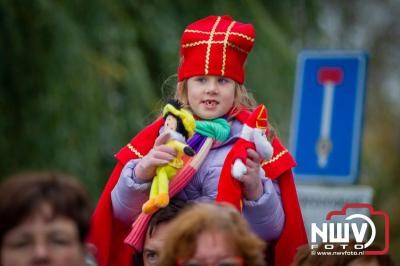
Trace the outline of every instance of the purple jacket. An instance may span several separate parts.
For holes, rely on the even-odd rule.
[[[221,143],[215,143],[198,171],[188,185],[174,197],[189,201],[202,202],[213,202],[216,198],[220,174],[226,157],[234,143],[239,137],[242,125],[239,121],[234,120],[231,127],[231,131],[229,139]],[[253,231],[261,238],[267,241],[277,239],[282,231],[285,217],[280,196],[279,184],[266,177],[262,169],[260,170],[264,190],[262,196],[258,199],[254,201],[248,201],[244,199],[243,214]],[[151,182],[141,183],[135,178],[134,169],[140,159],[136,159],[128,162],[123,169],[119,181],[111,193],[113,212],[116,218],[128,224],[132,223],[137,215],[141,212],[141,208],[143,204],[148,198]]]

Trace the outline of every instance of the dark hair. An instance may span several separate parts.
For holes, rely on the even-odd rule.
[[[168,205],[164,208],[159,209],[156,213],[154,213],[150,221],[148,226],[148,230],[147,230],[150,237],[152,236],[152,234],[158,225],[172,221],[182,210],[192,204],[182,200],[176,199],[172,199]]]
[[[166,119],[168,115],[170,115],[176,118],[177,122],[177,127],[176,131],[182,134],[185,138],[186,139],[188,139],[188,132],[184,126],[184,125],[181,118],[177,116],[170,112],[168,112],[164,115],[164,119]],[[170,99],[169,101],[168,99],[168,104],[171,104],[175,109],[179,110],[181,109],[183,105],[182,104],[179,100],[175,99]]]
[[[73,220],[76,224],[81,242],[83,243],[89,229],[91,210],[87,193],[77,181],[70,177],[64,174],[48,172],[34,173],[25,173],[14,176],[8,178],[0,184],[0,215],[1,219],[0,228],[0,245],[6,233],[28,218],[41,208],[44,204],[48,204],[52,211],[50,219],[61,216]]]
[[[193,204],[179,199],[173,198],[166,207],[160,209],[152,215],[147,230],[147,234],[151,237],[153,233],[156,229],[158,225],[170,222],[177,217],[180,212],[184,209]],[[133,265],[140,266],[144,265],[143,258],[143,253],[139,252],[134,254],[133,259]]]

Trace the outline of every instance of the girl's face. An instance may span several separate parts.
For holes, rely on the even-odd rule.
[[[220,117],[228,113],[234,104],[235,96],[235,91],[236,85],[235,81],[227,77],[206,75],[207,76],[196,76],[192,77],[187,80],[187,94],[189,106],[195,114],[204,119],[212,119]]]

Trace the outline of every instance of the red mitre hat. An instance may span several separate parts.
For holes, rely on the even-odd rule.
[[[260,104],[251,115],[247,121],[244,123],[248,126],[252,128],[258,128],[267,129],[267,110],[265,106],[261,104]]]
[[[242,85],[244,81],[244,64],[249,53],[253,47],[255,34],[254,27],[250,24],[245,24],[235,21],[230,16],[210,16],[190,24],[186,29],[182,36],[180,51],[180,65],[178,71],[178,77],[179,81],[189,78],[193,76],[210,75],[224,76],[233,79]]]

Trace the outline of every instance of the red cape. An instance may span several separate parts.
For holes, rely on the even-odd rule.
[[[124,239],[129,233],[131,227],[113,218],[111,199],[111,192],[118,180],[123,167],[129,160],[142,157],[154,146],[155,139],[157,138],[160,128],[163,124],[164,120],[160,118],[147,127],[137,135],[124,147],[115,155],[118,162],[111,175],[100,198],[92,218],[91,226],[87,242],[94,245],[97,249],[96,254],[96,258],[99,266],[133,266],[132,255],[132,250],[128,245],[124,244]]]
[[[272,159],[262,164],[265,171],[271,179],[278,179],[281,192],[281,197],[285,215],[285,224],[281,236],[274,244],[274,261],[276,266],[290,266],[292,263],[298,247],[308,243],[302,216],[299,204],[293,176],[291,169],[296,164],[286,148],[280,143],[279,139],[273,138],[272,145],[274,149],[274,154]]]
[[[218,191],[216,199],[217,202],[229,202],[239,210],[242,211],[242,201],[243,195],[242,190],[242,186],[241,182],[232,177],[231,171],[231,167],[233,166],[235,160],[239,158],[242,162],[246,162],[247,154],[247,149],[255,149],[255,143],[247,141],[240,137],[235,143],[225,159],[223,167],[220,176],[218,187]],[[240,147],[236,150],[235,147]]]
[[[97,252],[96,256],[99,266],[129,266],[133,265],[132,258],[132,249],[128,246],[124,244],[124,240],[130,231],[130,226],[123,224],[114,218],[112,213],[111,196],[111,192],[118,180],[123,167],[130,159],[140,158],[144,155],[152,148],[157,137],[161,126],[163,125],[163,119],[159,118],[153,123],[147,127],[136,136],[124,147],[115,155],[119,162],[114,169],[101,196],[92,218],[91,228],[87,242],[96,246]],[[285,213],[285,223],[283,231],[280,237],[276,242],[274,255],[275,265],[282,266],[289,266],[293,259],[297,248],[302,245],[307,243],[307,239],[299,205],[291,168],[295,166],[295,162],[287,150],[283,147],[278,138],[273,138],[272,145],[274,149],[274,154],[272,159],[261,164],[264,169],[272,179],[278,179],[280,185],[282,201]],[[236,117],[239,121],[244,122],[250,112],[243,111]]]

